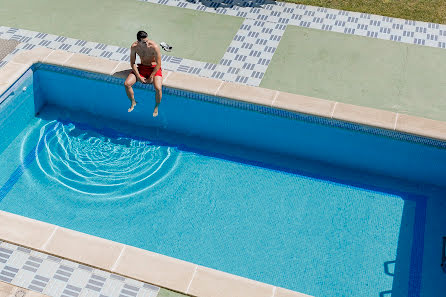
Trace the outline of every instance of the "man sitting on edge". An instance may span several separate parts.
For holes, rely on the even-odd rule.
[[[148,34],[144,31],[139,31],[137,34],[137,41],[131,45],[130,58],[130,63],[132,71],[128,76],[124,83],[127,95],[131,102],[131,106],[128,110],[130,113],[134,108],[136,104],[132,87],[137,81],[143,83],[153,83],[156,93],[156,102],[152,117],[158,116],[158,107],[161,101],[162,93],[162,79],[161,58],[161,54],[158,45],[153,41],[148,39]],[[141,63],[136,66],[135,62],[137,53],[140,57]]]

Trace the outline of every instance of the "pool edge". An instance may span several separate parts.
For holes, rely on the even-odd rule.
[[[353,123],[373,127],[401,132],[444,141],[446,140],[446,122],[383,110],[322,99],[240,84],[178,72],[164,71],[163,85],[170,88],[205,94],[274,108]],[[72,53],[60,50],[53,50],[39,47],[25,52],[20,53],[14,56],[10,63],[0,69],[0,94],[6,90],[30,67],[36,63],[42,63],[78,69],[123,78],[130,70],[129,63],[115,61],[103,58],[92,57],[84,54]]]
[[[3,241],[96,268],[122,276],[134,279],[188,295],[200,297],[230,297],[242,294],[246,297],[310,297],[309,295],[289,290],[188,262],[160,254],[116,242],[51,224],[3,211],[0,211],[0,239]]]

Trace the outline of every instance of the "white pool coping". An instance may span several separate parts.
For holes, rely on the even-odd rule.
[[[170,257],[57,226],[6,212],[0,210],[0,239],[15,244],[128,277],[185,294],[200,297],[303,297],[307,295],[234,275]],[[249,86],[177,72],[163,72],[163,84],[168,87],[212,95],[307,114],[402,132],[440,140],[446,140],[446,122],[437,121],[413,116],[288,93],[256,87]],[[10,86],[32,65],[39,62],[117,76],[124,76],[130,69],[129,63],[120,62],[57,50],[42,48],[35,49],[15,55],[13,60],[0,69],[0,94]]]

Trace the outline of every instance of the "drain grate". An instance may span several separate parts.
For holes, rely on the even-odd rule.
[[[0,61],[2,60],[15,49],[18,44],[20,44],[20,42],[16,40],[10,40],[0,39]]]

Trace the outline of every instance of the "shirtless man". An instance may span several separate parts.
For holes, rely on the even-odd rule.
[[[128,110],[130,113],[134,108],[136,104],[132,87],[137,81],[145,84],[149,83],[153,83],[156,93],[156,102],[152,117],[158,116],[158,107],[161,101],[162,93],[162,79],[161,58],[161,54],[158,45],[153,41],[148,39],[148,34],[144,31],[139,31],[137,34],[137,41],[132,44],[130,55],[130,63],[132,70],[124,83],[127,95],[131,102],[131,106]],[[140,57],[141,63],[136,66],[135,62],[137,53]]]

